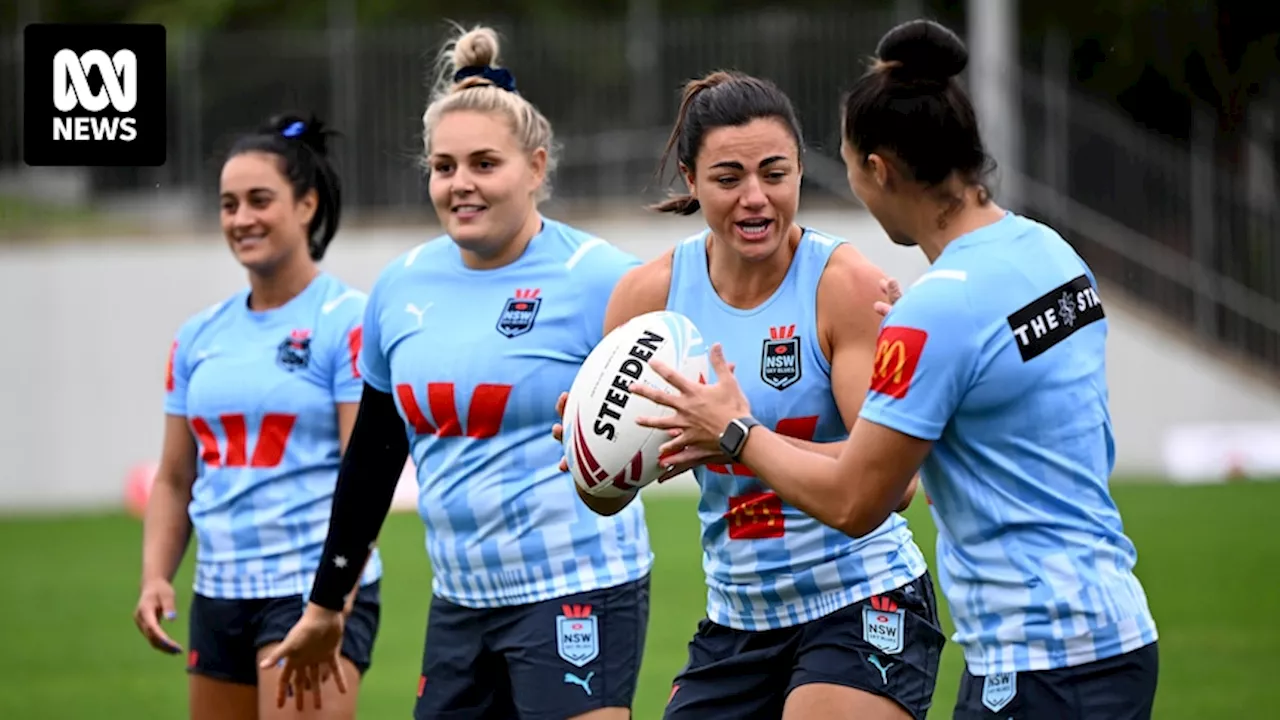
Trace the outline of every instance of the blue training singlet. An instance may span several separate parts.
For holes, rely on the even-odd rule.
[[[694,471],[702,493],[699,506],[708,594],[707,616],[718,624],[742,630],[774,629],[806,623],[870,597],[907,585],[926,572],[926,563],[904,519],[895,513],[873,532],[857,540],[818,521],[787,504],[760,483],[746,466],[703,466]],[[821,443],[838,442],[849,436],[832,393],[830,364],[822,352],[817,329],[817,285],[831,255],[843,240],[806,229],[783,282],[769,299],[749,311],[726,305],[710,283],[706,250],[707,230],[684,241],[675,249],[667,309],[687,315],[701,331],[707,344],[721,343],[727,361],[736,364],[736,378],[750,402],[754,418],[781,434]]]

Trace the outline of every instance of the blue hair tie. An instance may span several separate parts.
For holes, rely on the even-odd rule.
[[[284,137],[292,138],[301,135],[305,129],[305,123],[301,121],[295,121],[282,130],[281,133]]]
[[[516,83],[514,75],[507,68],[495,68],[491,66],[467,66],[456,71],[453,77],[455,84],[469,77],[480,76],[488,80],[495,85],[509,92],[516,92]]]

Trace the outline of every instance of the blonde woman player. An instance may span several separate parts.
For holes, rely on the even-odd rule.
[[[491,29],[478,27],[446,48],[450,66],[424,117],[425,159],[430,172],[430,195],[446,232],[391,262],[371,290],[359,366],[366,385],[350,447],[340,476],[324,559],[305,615],[268,662],[285,659],[284,683],[339,670],[333,660],[343,625],[340,601],[356,579],[352,559],[363,555],[384,521],[407,452],[411,449],[419,472],[419,505],[435,574],[415,717],[434,720],[454,718],[629,718],[648,622],[651,555],[642,507],[638,503],[609,518],[593,514],[579,503],[570,478],[556,467],[561,447],[548,433],[558,392],[569,387],[586,355],[603,338],[604,310],[617,279],[639,262],[599,239],[539,213],[554,159],[551,126],[518,91],[510,70],[496,66],[499,39]]]

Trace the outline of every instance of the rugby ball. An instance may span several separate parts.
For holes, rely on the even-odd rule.
[[[666,417],[675,411],[630,392],[630,383],[637,382],[675,392],[665,380],[650,368],[648,362],[655,358],[694,381],[706,373],[708,362],[702,335],[690,319],[676,312],[660,311],[643,314],[614,329],[589,354],[576,375],[565,406],[563,442],[568,466],[577,486],[591,496],[618,497],[648,485],[663,474],[659,461],[659,448],[670,438],[665,431],[643,427],[635,423],[637,417]]]

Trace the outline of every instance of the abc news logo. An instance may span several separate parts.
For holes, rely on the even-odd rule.
[[[165,31],[162,25],[105,25],[31,24],[24,29],[24,158],[29,166],[163,166],[166,158],[166,74]]]
[[[99,113],[109,106],[122,116],[80,116],[53,117],[53,139],[78,141],[119,140],[129,143],[137,138],[136,118],[128,116],[137,105],[137,56],[131,50],[120,50],[110,57],[103,51],[95,49],[79,55],[69,49],[63,49],[54,55],[53,97],[55,106],[61,113],[72,113],[78,108],[91,113]],[[96,93],[92,91],[86,71],[90,68],[97,69],[102,76],[102,89]]]

